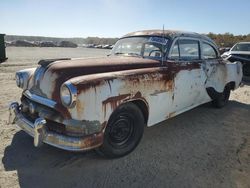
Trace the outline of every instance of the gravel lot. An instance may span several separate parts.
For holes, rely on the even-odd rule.
[[[8,61],[0,65],[0,156],[1,160],[0,169],[0,187],[117,187],[216,187],[221,188],[240,187],[250,187],[250,82],[246,81],[243,86],[232,93],[229,104],[224,109],[214,109],[210,104],[206,104],[161,123],[157,126],[145,129],[144,137],[136,150],[129,155],[119,159],[109,160],[101,158],[93,151],[81,153],[71,153],[45,145],[40,148],[34,148],[32,138],[15,126],[7,124],[8,116],[8,105],[10,101],[19,100],[22,91],[15,86],[14,72],[20,69],[36,66],[37,61],[42,58],[65,57],[100,56],[110,53],[106,50],[76,48],[74,49],[50,48],[25,48],[7,47]]]

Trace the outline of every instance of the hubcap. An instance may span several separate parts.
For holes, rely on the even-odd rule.
[[[131,136],[133,132],[133,119],[127,115],[122,115],[124,116],[119,116],[119,118],[111,125],[109,133],[109,137],[112,144],[117,145],[121,145],[127,142]]]

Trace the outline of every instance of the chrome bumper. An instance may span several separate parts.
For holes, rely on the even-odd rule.
[[[31,136],[34,137],[34,146],[38,147],[44,143],[66,150],[73,151],[82,151],[87,150],[98,147],[98,146],[102,145],[103,141],[103,132],[98,133],[83,137],[76,137],[68,136],[56,133],[56,132],[49,131],[46,126],[46,120],[43,118],[37,118],[34,123],[30,121],[26,118],[23,115],[20,110],[20,105],[16,102],[14,102],[10,104],[9,109],[9,123],[12,124],[16,124],[23,130]]]

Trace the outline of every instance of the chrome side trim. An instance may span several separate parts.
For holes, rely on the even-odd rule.
[[[41,78],[44,74],[45,70],[45,68],[41,66],[39,66],[36,70],[34,74],[34,83],[35,85],[39,85],[40,83]]]
[[[36,102],[52,108],[54,108],[56,104],[56,102],[52,100],[46,98],[33,94],[28,90],[27,90],[23,92],[23,96],[24,95],[31,100],[35,101]]]

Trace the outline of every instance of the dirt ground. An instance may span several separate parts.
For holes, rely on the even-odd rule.
[[[244,82],[244,86],[231,93],[229,105],[222,109],[214,109],[210,104],[206,104],[161,123],[157,126],[145,129],[144,137],[136,150],[129,155],[119,159],[109,160],[101,158],[93,151],[81,153],[71,153],[45,145],[40,148],[34,148],[32,138],[15,126],[7,124],[8,116],[8,103],[14,100],[18,100],[22,91],[15,86],[14,74],[16,70],[35,66],[38,59],[45,58],[61,57],[102,56],[109,53],[107,51],[99,50],[47,48],[12,48],[7,48],[8,62],[0,65],[0,156],[1,160],[0,169],[0,188],[19,187],[179,187],[216,187],[221,188],[240,187],[250,187],[250,81]]]

